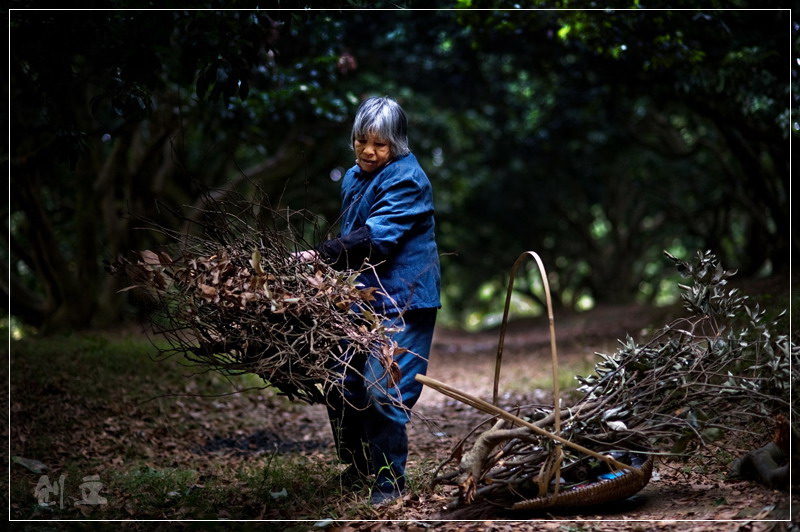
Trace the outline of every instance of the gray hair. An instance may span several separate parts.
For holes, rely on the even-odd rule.
[[[389,143],[392,157],[404,156],[410,153],[407,134],[407,118],[401,106],[394,100],[388,97],[372,97],[363,101],[359,107],[354,120],[351,137],[351,148],[357,138],[364,138],[369,134],[373,134]]]

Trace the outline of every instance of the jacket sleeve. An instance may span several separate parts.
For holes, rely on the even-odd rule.
[[[430,185],[413,173],[406,173],[394,177],[386,182],[378,194],[369,214],[366,224],[370,229],[370,233],[372,245],[375,249],[373,257],[376,253],[384,257],[390,256],[397,245],[405,239],[410,232],[414,231],[419,221],[433,215],[432,196],[430,190]]]
[[[339,270],[348,269],[356,269],[360,267],[364,259],[372,255],[373,248],[370,228],[365,225],[349,233],[348,235],[328,240],[320,244],[317,249],[323,260],[334,268]]]

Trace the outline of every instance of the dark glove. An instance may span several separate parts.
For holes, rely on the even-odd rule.
[[[365,259],[371,256],[373,248],[371,238],[370,230],[368,226],[363,226],[343,237],[335,238],[324,242],[317,247],[317,251],[325,262],[329,264],[334,268],[339,270],[348,269],[355,269],[359,268]]]

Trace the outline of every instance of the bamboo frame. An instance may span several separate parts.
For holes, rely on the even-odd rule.
[[[525,427],[540,435],[602,461],[614,468],[634,471],[637,475],[644,476],[645,472],[566,439],[561,436],[560,407],[560,392],[558,378],[558,360],[554,320],[549,284],[543,262],[535,251],[526,251],[517,258],[512,267],[506,298],[496,358],[492,404],[489,403],[437,380],[421,375],[414,377],[417,381],[443,394],[475,408]],[[554,432],[547,431],[523,419],[508,412],[497,406],[500,370],[514,281],[519,267],[529,256],[535,260],[544,286],[548,314],[552,368],[552,378],[554,409]],[[540,479],[540,491],[549,484],[550,479],[560,476],[561,453],[559,447],[554,466],[545,477]],[[558,483],[556,483],[556,495],[558,492]]]

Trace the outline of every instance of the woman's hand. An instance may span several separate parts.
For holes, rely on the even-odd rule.
[[[291,256],[297,260],[303,262],[313,262],[319,259],[319,253],[315,250],[303,250],[305,251],[300,251],[292,253]]]

